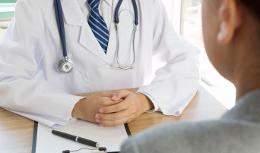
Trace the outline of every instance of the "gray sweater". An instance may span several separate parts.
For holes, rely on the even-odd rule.
[[[161,125],[155,128],[149,129],[142,133],[125,141],[121,148],[121,153],[260,153],[260,90],[252,92],[243,97],[233,109],[229,111],[222,117],[218,120],[202,122],[186,122],[177,124],[173,123]]]

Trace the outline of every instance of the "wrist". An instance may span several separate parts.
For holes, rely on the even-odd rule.
[[[81,118],[81,114],[82,114],[80,110],[82,102],[86,100],[86,98],[82,98],[84,99],[80,99],[75,105],[72,111],[72,115],[71,113],[72,117],[77,118]]]
[[[145,95],[141,93],[137,93],[141,101],[142,109],[143,107],[143,112],[149,111],[155,108],[154,107],[154,106],[151,100]]]

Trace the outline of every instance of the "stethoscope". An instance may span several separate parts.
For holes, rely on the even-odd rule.
[[[133,54],[133,59],[131,63],[127,65],[121,64],[119,58],[119,37],[118,26],[120,22],[119,18],[119,14],[120,10],[123,0],[119,0],[115,8],[113,21],[115,26],[116,36],[116,47],[115,58],[114,60],[115,64],[110,65],[115,68],[120,68],[118,69],[126,70],[133,69],[136,57],[135,42],[135,37],[138,25],[139,25],[139,18],[138,9],[137,5],[136,0],[131,0],[134,12],[134,25],[132,33],[132,40],[133,50],[132,48]],[[68,53],[66,45],[66,38],[64,22],[63,15],[63,11],[61,3],[61,0],[54,0],[55,13],[58,30],[62,47],[63,58],[59,61],[58,66],[58,70],[61,72],[66,73],[70,73],[73,69],[74,65],[72,60],[68,55]]]

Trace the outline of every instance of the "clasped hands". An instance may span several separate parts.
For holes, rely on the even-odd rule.
[[[99,124],[101,126],[115,126],[130,122],[145,112],[149,110],[153,109],[153,105],[149,99],[144,95],[133,90],[118,90],[114,91],[98,92],[92,93],[80,94],[80,96],[87,97],[80,100],[75,106],[72,112],[72,116],[79,119]]]

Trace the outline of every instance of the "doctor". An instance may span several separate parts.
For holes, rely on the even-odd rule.
[[[160,111],[166,115],[172,115],[179,116],[188,104],[197,91],[199,84],[198,51],[180,39],[173,30],[161,1],[157,0],[49,0],[19,0],[16,7],[16,14],[4,38],[0,44],[0,106],[4,108],[49,126],[64,125],[73,117],[92,122],[105,126],[113,126],[129,122],[146,111]]]

